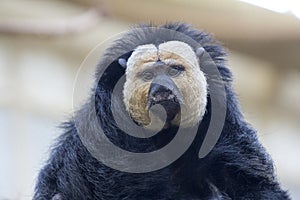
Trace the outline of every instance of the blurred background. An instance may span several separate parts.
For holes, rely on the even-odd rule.
[[[18,200],[31,199],[37,174],[48,156],[50,146],[61,131],[58,126],[62,121],[66,121],[72,114],[73,87],[77,72],[83,60],[97,44],[116,34],[127,30],[135,24],[142,22],[151,22],[158,24],[173,21],[181,21],[191,23],[197,28],[213,33],[215,37],[223,43],[229,54],[229,63],[235,77],[235,86],[247,119],[258,131],[260,139],[275,161],[276,171],[284,189],[288,189],[293,199],[300,199],[300,57],[300,2],[296,0],[242,0],[187,0],[183,1],[175,0],[70,0],[66,1],[52,0],[35,1],[29,0],[0,0],[0,6],[0,195],[0,199]],[[82,84],[90,84],[93,77],[93,64],[90,70],[84,71],[86,79],[81,79]],[[88,89],[82,89],[79,93],[84,98],[88,93]]]

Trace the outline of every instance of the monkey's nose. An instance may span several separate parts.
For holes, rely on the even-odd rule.
[[[172,120],[176,116],[180,109],[180,105],[175,95],[172,90],[167,87],[156,83],[152,83],[148,94],[148,98],[147,107],[145,107],[149,110],[153,105],[159,104],[163,106],[167,114],[167,119],[165,119],[169,121]],[[160,115],[159,111],[157,114],[154,110],[153,112],[159,116],[161,116]]]
[[[155,83],[152,83],[150,87],[149,93],[148,96],[149,100],[151,101],[152,105],[159,103],[163,101],[171,100],[171,99],[175,98],[175,96],[172,91],[168,88],[159,84]]]

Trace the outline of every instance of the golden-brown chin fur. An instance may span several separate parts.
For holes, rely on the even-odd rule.
[[[136,75],[159,60],[169,65],[174,64],[179,64],[185,67],[185,70],[182,74],[172,79],[182,94],[184,105],[181,106],[181,122],[175,118],[172,123],[180,123],[181,126],[187,127],[192,126],[201,120],[205,112],[207,101],[207,83],[204,74],[200,69],[199,65],[199,61],[193,49],[186,43],[178,41],[169,41],[159,45],[158,47],[152,44],[142,45],[137,47],[127,61],[126,76],[126,80],[123,91],[124,95],[124,102],[127,110],[135,121],[144,126],[148,125],[151,123],[148,110],[146,109],[147,97],[151,82],[145,82]]]

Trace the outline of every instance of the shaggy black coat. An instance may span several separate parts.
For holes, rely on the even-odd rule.
[[[57,143],[53,148],[50,158],[39,174],[33,200],[48,200],[52,199],[73,200],[145,200],[200,199],[268,199],[272,200],[289,199],[287,193],[281,189],[274,173],[273,162],[258,140],[256,132],[245,120],[240,110],[238,102],[232,88],[232,75],[226,66],[225,53],[221,46],[214,41],[210,35],[192,28],[186,24],[178,23],[162,25],[161,27],[179,32],[188,36],[202,45],[216,64],[225,84],[227,103],[227,109],[225,123],[220,138],[210,153],[202,159],[198,158],[198,153],[210,121],[210,95],[208,98],[207,111],[199,126],[196,137],[189,149],[176,161],[163,169],[147,173],[138,174],[122,172],[109,168],[93,157],[81,142],[73,119],[63,125],[65,132],[58,139]],[[88,123],[100,123],[109,139],[122,148],[134,151],[150,151],[160,148],[173,138],[176,133],[177,127],[171,127],[163,130],[157,135],[147,139],[138,139],[121,132],[116,125],[110,109],[110,101],[112,90],[118,79],[123,75],[125,71],[116,60],[108,64],[109,57],[122,54],[125,59],[130,55],[123,52],[131,52],[137,45],[152,43],[156,44],[170,40],[181,40],[170,36],[159,36],[154,29],[139,34],[133,30],[115,42],[106,52],[101,60],[96,73],[97,84],[93,90],[94,95],[98,121],[92,121]],[[76,117],[83,121],[87,120],[89,110],[85,104],[82,110],[76,113]],[[98,78],[103,65],[109,65],[102,77]],[[143,25],[140,27],[150,27],[150,25]],[[90,132],[87,128],[86,132],[87,136]]]

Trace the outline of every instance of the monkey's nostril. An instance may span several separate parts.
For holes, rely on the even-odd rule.
[[[154,83],[152,84],[151,84],[149,92],[149,97],[152,98],[161,99],[166,98],[173,92],[168,88],[159,84]]]
[[[171,94],[172,93],[168,91],[166,92],[158,92],[154,94],[152,94],[152,99],[155,101],[161,101],[165,100],[170,99]]]

